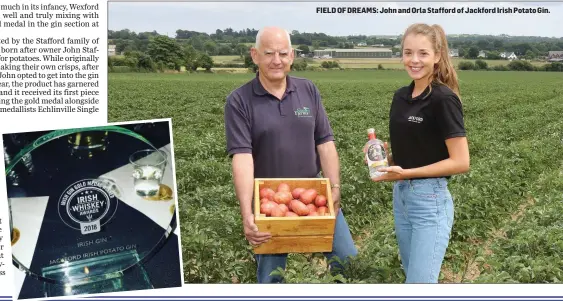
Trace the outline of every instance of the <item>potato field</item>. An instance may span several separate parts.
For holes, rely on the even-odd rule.
[[[555,72],[519,72],[461,71],[459,77],[471,158],[470,173],[452,177],[449,186],[455,203],[455,217],[452,236],[440,277],[442,283],[562,283],[563,277],[563,74]],[[109,74],[109,122],[172,118],[185,282],[190,283],[256,283],[256,275],[252,249],[244,238],[239,208],[233,187],[230,160],[226,154],[223,112],[226,95],[252,78],[253,74],[132,74]],[[360,253],[343,277],[334,277],[328,272],[326,260],[322,254],[290,254],[284,276],[287,283],[332,283],[337,280],[348,283],[402,283],[405,278],[400,264],[393,226],[391,183],[375,183],[369,180],[367,167],[363,163],[362,148],[367,139],[366,129],[374,126],[379,139],[388,140],[388,116],[391,99],[395,90],[411,82],[404,71],[376,70],[333,71],[292,73],[312,80],[320,90],[334,132],[341,165],[342,207]]]

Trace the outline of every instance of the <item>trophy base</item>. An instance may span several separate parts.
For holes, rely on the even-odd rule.
[[[96,257],[69,262],[65,262],[52,266],[47,267],[43,269],[43,277],[51,279],[56,279],[59,283],[56,284],[44,282],[45,297],[68,296],[73,295],[106,293],[122,291],[152,289],[153,287],[144,268],[141,264],[137,264],[140,260],[139,256],[135,250],[129,250],[120,253]],[[134,265],[137,265],[124,272],[122,271]]]

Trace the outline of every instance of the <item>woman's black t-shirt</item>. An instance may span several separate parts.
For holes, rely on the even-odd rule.
[[[432,164],[450,158],[445,142],[449,138],[466,136],[461,102],[457,95],[448,87],[441,84],[432,84],[432,89],[428,88],[418,96],[413,99],[412,94],[414,87],[414,81],[409,86],[401,87],[394,95],[390,112],[390,139],[394,163],[404,169],[416,168]]]

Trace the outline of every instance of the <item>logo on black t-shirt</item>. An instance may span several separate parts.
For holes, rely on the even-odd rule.
[[[421,123],[423,122],[423,118],[421,117],[414,116],[410,116],[409,118],[408,116],[408,121],[411,122],[417,123]]]

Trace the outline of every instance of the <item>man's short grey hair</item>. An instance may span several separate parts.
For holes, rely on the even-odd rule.
[[[262,36],[265,28],[263,28],[259,30],[256,37],[255,48],[257,48],[258,49],[260,45],[261,39]],[[284,29],[284,31],[286,35],[289,45],[290,50],[291,48],[291,40],[290,35],[288,31]]]

